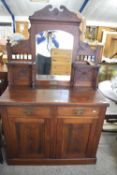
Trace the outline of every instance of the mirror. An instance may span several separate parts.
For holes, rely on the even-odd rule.
[[[14,61],[19,62],[23,62],[24,66],[26,66],[26,72],[25,76],[24,76],[21,73],[21,77],[19,77],[19,82],[16,75],[16,85],[17,83],[25,85],[24,84],[34,87],[54,85],[61,86],[70,86],[70,84],[72,80],[71,73],[70,74],[71,69],[71,65],[70,63],[75,61],[77,59],[77,55],[83,55],[85,50],[86,53],[87,51],[87,45],[80,41],[80,38],[81,32],[79,27],[81,23],[81,20],[76,13],[69,11],[66,7],[62,6],[58,7],[60,8],[55,8],[50,5],[47,5],[47,6],[40,10],[36,11],[33,15],[29,17],[30,24],[29,33],[29,37],[27,40],[21,41],[17,44],[13,46],[11,46],[10,41],[8,41],[7,46],[8,57],[8,61],[14,63]],[[39,36],[44,41],[48,39],[49,43],[46,47],[46,51],[49,52],[50,62],[50,68],[46,69],[50,71],[43,73],[45,74],[40,73],[40,69],[38,70],[38,54],[42,54],[43,49],[41,49],[41,44],[45,42],[41,42],[40,47],[39,44]],[[67,56],[63,57],[64,49],[70,52],[69,60],[68,63],[68,67],[70,64],[70,70],[68,73],[64,72],[65,68],[67,64]],[[10,73],[9,77],[10,81],[10,85],[15,84],[14,75],[13,73]],[[13,55],[18,55],[18,60],[11,59]],[[19,59],[19,55],[24,55],[22,60]],[[55,35],[57,34],[61,34],[59,38]],[[57,54],[61,56],[55,57],[53,56]],[[27,59],[27,55],[29,55],[31,59]],[[51,37],[47,37],[47,34],[50,34]],[[55,44],[51,45],[52,41],[57,44]],[[53,64],[58,61],[58,65]],[[23,67],[21,63],[21,69]],[[24,77],[25,77],[26,81],[24,81]],[[14,69],[9,71],[14,71]],[[40,64],[42,68],[42,64]],[[59,40],[62,39],[61,41]],[[54,59],[54,63],[53,62]]]
[[[35,39],[36,45],[35,44],[36,50],[35,56],[36,54],[36,79],[44,79],[44,77],[51,77],[57,76],[62,78],[64,75],[64,79],[65,77],[69,80],[70,79],[71,69],[72,55],[74,38],[73,35],[64,31],[58,30],[45,30],[47,31],[40,32],[36,35]]]

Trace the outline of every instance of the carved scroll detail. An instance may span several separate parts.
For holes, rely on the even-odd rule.
[[[74,12],[69,11],[65,6],[60,6],[60,9],[56,8],[53,8],[52,5],[49,5],[47,6],[41,10],[38,11],[34,13],[34,15],[29,17],[30,20],[50,20],[61,21],[65,21],[69,19],[70,22],[78,22],[80,23],[81,21]]]

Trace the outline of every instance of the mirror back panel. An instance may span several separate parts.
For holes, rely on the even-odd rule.
[[[73,44],[71,59],[72,64],[72,60],[76,58],[79,45],[79,43],[80,29],[79,31],[80,20],[75,13],[71,12],[66,8],[64,6],[60,6],[60,9],[54,8],[50,5],[49,5],[44,8],[34,13],[35,14],[29,17],[29,18],[31,26],[29,30],[29,39],[24,41],[20,41],[19,43],[14,46],[13,47],[9,41],[7,45],[8,56],[8,60],[9,78],[9,85],[23,85],[34,86],[39,83],[39,82],[36,77],[37,72],[36,59],[36,44],[35,39],[38,34],[43,32],[46,31],[60,31],[68,33],[68,34],[73,36],[74,39]],[[53,56],[55,54],[56,50],[51,52]],[[50,70],[52,75],[54,74],[54,70]],[[64,78],[60,79],[60,80],[64,82]],[[52,76],[51,76],[54,81],[56,79]],[[18,74],[13,73],[16,71],[16,69]],[[68,76],[65,80],[69,80]],[[17,67],[17,63],[19,63],[18,66],[18,70]],[[28,71],[23,71],[26,69]],[[23,72],[25,73],[23,75],[22,71]],[[15,69],[12,67],[16,67]],[[51,68],[54,69],[54,68],[55,67]],[[10,70],[13,69],[13,71]],[[42,78],[43,80],[43,75]]]
[[[58,67],[52,63],[54,66],[51,67],[51,70],[48,77],[48,73],[46,77],[45,78],[42,74],[41,79],[36,75],[38,75],[37,66],[37,54],[36,56],[37,48],[35,40],[36,41],[38,34],[46,32],[50,33],[52,31],[61,31],[66,33],[72,36],[73,37],[73,41],[72,52],[69,54],[71,59],[70,64],[76,60],[78,55],[89,55],[89,54],[93,55],[98,53],[91,49],[90,48],[87,44],[86,44],[80,41],[80,36],[81,32],[79,28],[81,21],[76,13],[72,12],[71,12],[65,7],[60,5],[60,9],[54,8],[50,5],[49,5],[44,8],[43,9],[36,12],[31,16],[29,18],[31,26],[29,30],[29,39],[18,42],[19,43],[13,46],[12,45],[9,40],[7,44],[8,60],[8,78],[9,84],[10,86],[21,85],[30,86],[34,87],[40,85],[44,83],[47,85],[52,84],[52,83],[56,85],[65,85],[69,86],[70,84],[70,80],[73,78],[70,75],[72,71],[70,70],[68,76],[65,72],[62,78],[59,71],[59,73],[58,74],[57,70],[59,66],[62,71],[62,69],[61,65],[57,65]],[[63,60],[61,54],[63,50],[58,52],[58,48],[52,48],[51,51],[52,56],[58,54],[60,55],[59,60]],[[69,66],[68,69],[72,69],[72,66]],[[55,61],[57,61],[57,57],[53,59],[55,59]]]

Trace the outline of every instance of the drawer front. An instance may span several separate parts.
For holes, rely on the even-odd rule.
[[[13,115],[18,116],[16,115],[27,116],[31,116],[35,115],[42,116],[50,116],[51,115],[51,111],[49,107],[8,107],[7,110],[8,115]]]
[[[97,116],[99,113],[99,108],[95,107],[71,107],[67,106],[69,107],[58,107],[58,116],[71,116],[69,115],[78,116]]]
[[[67,64],[71,64],[71,58],[67,57],[61,58],[63,57],[53,57],[52,59],[52,63],[55,63],[62,64],[60,63],[64,64],[62,63]]]
[[[57,71],[53,71],[52,70],[51,75],[70,75],[71,72],[69,71],[62,71],[64,72]]]
[[[69,75],[71,72],[71,65],[69,64],[64,65],[62,64],[53,64],[51,68],[51,74],[58,75]]]
[[[52,66],[52,70],[61,70],[62,71],[66,69],[67,70],[71,70],[71,64],[65,64],[67,65],[61,64],[53,64]]]
[[[72,50],[64,49],[57,49],[55,48],[51,50],[51,53],[52,57],[67,57],[71,58],[72,56]]]

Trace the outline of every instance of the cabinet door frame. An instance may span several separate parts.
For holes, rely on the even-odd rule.
[[[68,116],[70,117],[65,117],[61,118],[63,117],[58,118],[57,127],[57,132],[56,153],[57,153],[56,156],[58,158],[68,159],[91,157],[95,157],[95,155],[92,155],[92,150],[96,149],[95,148],[94,142],[95,138],[94,138],[95,136],[96,128],[98,121],[97,117],[86,117],[82,116],[78,117],[75,117],[71,116],[73,117]],[[64,127],[68,125],[66,124],[71,124],[75,125],[77,124],[82,128],[81,124],[82,125],[89,125],[90,128],[89,129],[88,138],[86,139],[88,139],[86,144],[86,148],[84,154],[84,156],[79,154],[75,153],[68,154],[68,152],[65,153],[65,151],[64,147],[66,143],[64,143],[64,139],[65,129]]]
[[[8,119],[9,125],[9,130],[10,134],[9,137],[11,136],[10,142],[7,144],[11,146],[10,147],[9,151],[13,152],[12,153],[10,157],[13,158],[40,158],[38,159],[45,158],[49,158],[50,156],[51,138],[51,118],[37,117],[33,116],[33,117],[13,116],[11,118],[11,115]],[[32,133],[33,132],[25,133],[27,132],[26,127],[29,127],[29,131],[31,128],[31,124],[32,126],[32,128],[37,130],[36,126],[40,125],[39,126],[43,131],[43,135],[39,144],[41,144],[42,151],[42,153],[36,153],[38,152],[28,154],[27,152],[26,154],[26,144],[28,143],[25,143],[26,139],[25,139],[27,136],[30,140],[29,139],[30,147],[32,143],[30,142],[36,141],[36,137],[28,135]],[[23,140],[23,137],[24,137],[23,145],[19,145],[22,143],[18,142],[19,137],[22,137],[22,138],[19,139]],[[19,128],[20,126],[23,130],[23,132],[22,132],[19,130],[18,132],[18,128],[16,128],[16,124]],[[42,131],[37,131],[36,133],[37,135],[37,132],[41,132]],[[22,134],[19,136],[18,135],[18,134]],[[42,148],[43,145],[44,148]],[[34,127],[35,125],[35,129]],[[20,133],[18,133],[19,131]],[[24,136],[23,135],[24,132]],[[39,140],[38,138],[37,140]],[[32,149],[34,149],[33,147]],[[32,141],[31,140],[32,138]],[[23,147],[24,146],[24,149]],[[21,149],[22,148],[22,151]]]

